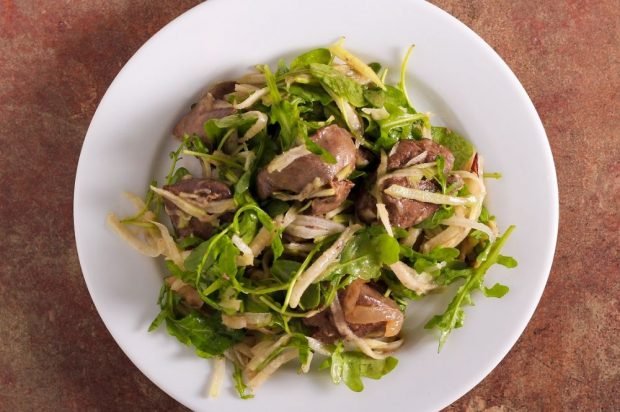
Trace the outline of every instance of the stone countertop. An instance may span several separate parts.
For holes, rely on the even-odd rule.
[[[0,0],[0,183],[3,195],[0,204],[0,377],[0,410],[185,410],[138,371],[113,341],[96,312],[84,284],[75,249],[72,219],[73,184],[80,148],[92,115],[109,84],[128,59],[154,32],[199,1],[193,0],[162,1],[130,0],[88,1]],[[558,244],[552,272],[538,309],[519,341],[496,369],[473,390],[446,409],[451,411],[470,410],[620,410],[620,286],[620,218],[617,210],[620,205],[620,109],[620,9],[616,0],[515,1],[501,0],[435,0],[437,4],[471,27],[505,59],[530,95],[544,123],[554,155],[559,179],[561,212]]]

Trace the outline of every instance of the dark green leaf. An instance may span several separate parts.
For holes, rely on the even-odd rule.
[[[289,91],[291,95],[299,97],[307,102],[318,102],[323,105],[328,105],[333,99],[321,86],[307,85],[295,84],[290,86]]]
[[[500,298],[507,294],[509,290],[508,286],[503,285],[498,283],[496,283],[493,287],[489,288],[485,287],[483,288],[483,292],[486,297],[491,297]]]
[[[392,357],[384,359],[373,359],[359,352],[344,352],[341,342],[339,343],[329,359],[320,367],[324,368],[329,367],[333,382],[337,384],[343,381],[352,390],[356,392],[362,391],[364,387],[362,377],[374,379],[379,379],[394,369],[398,365],[398,360]]]
[[[475,269],[462,286],[460,286],[456,294],[448,306],[443,314],[433,317],[425,326],[426,329],[437,328],[440,330],[439,349],[440,351],[452,330],[462,326],[464,318],[464,306],[472,303],[471,293],[476,289],[480,288],[483,282],[484,276],[490,267],[497,262],[501,250],[510,235],[514,229],[514,226],[510,226],[502,236],[500,237],[487,249],[488,253],[486,257],[479,267]],[[504,291],[503,287],[499,286],[494,293],[500,293]]]
[[[364,97],[372,106],[376,108],[380,108],[384,106],[386,98],[385,91],[378,88],[368,89],[364,90]]]
[[[444,127],[432,127],[431,131],[433,140],[441,145],[446,147],[451,151],[455,158],[454,165],[454,169],[461,169],[471,157],[474,150],[472,145],[464,137],[453,131]]]
[[[242,370],[235,362],[233,373],[232,375],[236,391],[241,399],[251,399],[255,395],[247,393],[248,389],[247,385],[244,383],[243,378]]]
[[[517,267],[518,263],[517,262],[513,257],[500,255],[497,259],[497,263],[504,266],[508,268],[512,268]]]
[[[220,355],[227,349],[239,341],[243,338],[243,332],[238,330],[232,330],[225,327],[221,322],[220,315],[204,315],[194,311],[184,317],[179,319],[175,319],[168,317],[166,321],[168,332],[184,344],[194,347],[198,355],[207,358]]]
[[[184,250],[192,248],[197,245],[203,241],[203,239],[195,236],[191,235],[189,236],[181,239],[176,242],[177,246],[182,249]]]
[[[284,283],[289,282],[295,273],[297,272],[301,265],[301,263],[295,261],[284,259],[278,259],[273,265],[271,269],[273,275],[277,278]]]
[[[435,213],[421,222],[414,227],[421,229],[433,229],[440,225],[442,221],[454,215],[454,208],[451,206],[442,205]]]
[[[168,184],[174,184],[178,182],[182,179],[182,177],[190,174],[190,173],[186,168],[182,167],[179,167],[174,173],[170,179]]]
[[[284,201],[277,199],[273,198],[268,200],[268,202],[263,209],[268,213],[270,217],[274,218],[280,215],[284,215],[290,207],[288,203]]]
[[[374,72],[378,74],[382,67],[380,63],[376,62],[372,62],[367,65],[374,71]]]
[[[309,67],[310,65],[314,63],[326,65],[330,63],[332,58],[331,52],[325,48],[318,48],[304,53],[296,57],[291,63],[291,70],[295,70]]]
[[[354,80],[348,77],[331,66],[324,64],[313,63],[309,65],[311,74],[318,78],[324,86],[331,90],[334,94],[347,100],[352,105],[356,107],[362,107],[365,103],[364,95],[362,86]]]
[[[451,261],[455,259],[459,256],[460,252],[457,248],[436,248],[431,251],[428,255],[429,258],[433,259],[438,262],[445,261]]]
[[[301,307],[305,310],[310,310],[315,308],[319,306],[321,298],[321,293],[319,284],[311,284],[306,290],[301,297],[300,302]]]

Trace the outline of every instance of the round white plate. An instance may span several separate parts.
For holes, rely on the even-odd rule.
[[[294,1],[211,0],[192,9],[165,27],[143,46],[118,75],[103,98],[88,130],[77,170],[74,205],[76,241],[84,276],[93,300],[110,333],[137,367],[162,389],[192,410],[232,411],[241,408],[306,411],[333,410],[437,410],[453,402],[481,381],[503,358],[525,328],[541,296],[551,266],[557,234],[558,201],[556,177],[551,153],[540,119],[522,86],[500,57],[472,31],[445,12],[423,1],[333,0]],[[238,399],[229,380],[218,400],[206,399],[210,364],[161,330],[149,334],[146,328],[159,311],[156,302],[163,274],[160,262],[138,255],[105,227],[105,216],[110,210],[122,214],[132,211],[122,192],[143,193],[154,175],[160,182],[167,166],[167,152],[177,144],[169,135],[174,124],[209,83],[240,75],[256,63],[276,63],[278,58],[333,42],[343,35],[348,39],[345,46],[368,61],[378,61],[391,68],[394,82],[403,54],[411,43],[417,44],[408,69],[409,89],[417,109],[434,113],[434,124],[445,124],[467,136],[485,157],[487,170],[502,172],[502,180],[488,182],[490,211],[497,216],[501,230],[514,223],[517,227],[504,252],[517,258],[520,267],[510,270],[495,266],[486,277],[489,284],[499,281],[510,286],[510,293],[500,300],[475,295],[476,306],[466,308],[466,326],[453,332],[441,353],[437,354],[437,336],[421,327],[431,315],[442,311],[450,297],[446,294],[417,302],[408,318],[407,345],[397,354],[400,362],[394,371],[379,381],[366,380],[363,393],[352,393],[344,385],[334,386],[326,372],[297,377],[293,368],[282,371],[264,385],[250,402]]]

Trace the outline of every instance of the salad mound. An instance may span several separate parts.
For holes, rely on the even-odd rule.
[[[404,73],[412,47],[406,53],[397,85],[386,84],[387,69],[376,63],[367,64],[344,48],[342,40],[329,47],[310,50],[287,63],[280,61],[275,71],[266,64],[238,79],[214,84],[172,130],[179,143],[162,186],[153,180],[144,199],[128,193],[137,213],[121,220],[111,212],[107,224],[139,252],[151,257],[164,257],[166,271],[158,301],[161,311],[148,330],[163,326],[181,342],[194,348],[197,356],[214,359],[214,376],[210,393],[217,396],[227,363],[232,364],[234,384],[241,397],[246,398],[283,364],[296,360],[300,373],[308,373],[315,354],[323,359],[318,369],[327,369],[335,383],[343,382],[355,392],[363,389],[362,378],[378,379],[393,370],[398,361],[392,356],[403,344],[402,328],[407,316],[418,316],[406,306],[432,293],[444,293],[451,283],[461,283],[445,311],[428,320],[425,328],[438,330],[440,350],[451,332],[463,324],[465,306],[472,303],[472,293],[478,290],[489,297],[501,297],[509,291],[505,285],[484,286],[484,275],[493,264],[514,267],[517,261],[500,253],[514,226],[500,235],[495,219],[484,206],[486,194],[484,178],[498,178],[498,174],[484,174],[482,157],[468,140],[450,129],[431,125],[429,113],[416,112],[407,93]]]

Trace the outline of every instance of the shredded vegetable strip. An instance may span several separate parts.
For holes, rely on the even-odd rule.
[[[352,225],[345,230],[331,247],[324,252],[312,265],[295,280],[293,280],[293,287],[290,297],[289,306],[295,309],[298,305],[302,295],[311,283],[318,279],[323,273],[329,264],[335,261],[337,257],[343,249],[348,241],[352,238],[355,232],[362,228],[358,225]]]

